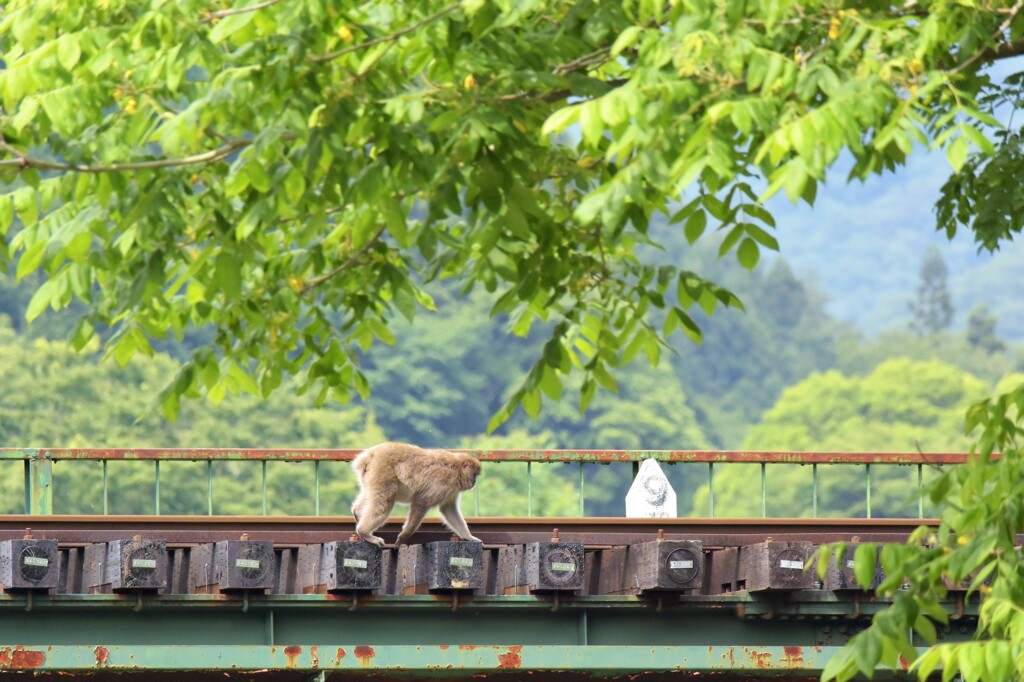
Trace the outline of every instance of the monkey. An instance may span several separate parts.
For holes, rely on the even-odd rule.
[[[356,521],[356,533],[361,539],[382,547],[385,541],[374,534],[385,522],[396,502],[408,503],[410,507],[405,523],[396,541],[396,546],[405,542],[419,527],[427,511],[436,506],[445,524],[463,540],[482,542],[471,534],[458,506],[460,493],[473,488],[481,471],[480,461],[470,455],[435,449],[424,449],[414,445],[394,442],[384,442],[365,450],[356,456],[352,462],[360,489],[351,509]]]

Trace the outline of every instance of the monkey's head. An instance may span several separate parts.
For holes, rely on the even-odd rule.
[[[474,457],[470,455],[462,453],[455,454],[456,461],[458,484],[459,489],[464,491],[473,488],[476,484],[477,478],[481,472],[481,462]]]

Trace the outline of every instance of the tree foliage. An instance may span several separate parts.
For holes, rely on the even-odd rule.
[[[938,247],[933,244],[927,250],[922,260],[919,281],[915,296],[910,302],[910,309],[912,314],[911,327],[918,334],[924,336],[932,336],[949,328],[953,318],[954,311],[948,287],[948,269]]]
[[[1006,344],[1000,338],[996,331],[997,317],[982,303],[973,309],[968,316],[967,321],[966,339],[969,345],[993,354],[1004,352],[1006,348]]]
[[[1021,444],[1024,409],[1024,385],[972,406],[967,415],[967,430],[977,432],[977,443],[967,464],[949,469],[928,488],[931,501],[942,504],[941,524],[937,529],[921,526],[904,545],[886,545],[878,553],[886,578],[876,591],[892,603],[873,617],[871,626],[854,637],[848,647],[830,661],[822,677],[826,680],[848,680],[860,673],[870,676],[878,664],[896,668],[902,658],[923,681],[939,668],[945,681],[960,674],[966,682],[1019,679],[1024,672],[1024,661],[1018,653],[1024,637],[1024,577],[1021,572],[1018,537],[1024,530],[1024,482]],[[938,643],[936,624],[948,623],[948,614],[939,603],[952,588],[963,589],[980,600],[978,628],[972,641],[958,643]],[[873,565],[877,552],[871,551],[856,555],[857,568]],[[919,654],[909,639],[911,632],[930,646]],[[819,553],[819,564],[824,565],[831,547]]]
[[[751,451],[799,451],[870,452],[901,451],[952,452],[968,450],[971,441],[962,434],[963,412],[992,389],[989,384],[944,362],[894,359],[882,363],[866,376],[846,376],[837,371],[816,373],[784,391],[776,404],[748,432],[741,449]],[[819,515],[863,518],[866,514],[865,471],[863,466],[835,465],[819,467]],[[917,515],[915,467],[883,467],[872,472],[872,516],[905,517]],[[810,468],[772,466],[767,483],[771,499],[769,513],[774,516],[810,516],[812,509]],[[752,476],[726,470],[716,477],[715,504],[727,516],[760,516],[760,497],[752,494]],[[707,508],[708,492],[706,483],[692,501],[695,513]],[[783,491],[808,492],[799,496]],[[750,465],[730,465],[737,469]]]
[[[918,145],[944,148],[954,171],[965,168],[971,144],[990,156],[998,150],[986,134],[992,111],[1016,91],[989,81],[984,65],[1022,52],[1020,6],[1004,3],[857,3],[623,2],[372,2],[341,10],[325,0],[274,1],[212,9],[204,2],[14,0],[0,9],[1,180],[13,183],[0,197],[4,252],[20,277],[44,273],[28,317],[79,301],[85,310],[72,338],[79,348],[100,332],[111,355],[124,362],[165,335],[208,328],[210,340],[198,348],[164,394],[165,412],[175,416],[181,396],[206,392],[215,402],[238,390],[268,395],[291,374],[322,400],[369,392],[359,353],[394,340],[393,321],[434,307],[421,283],[443,278],[500,293],[494,311],[509,315],[516,334],[548,320],[550,341],[496,420],[500,423],[520,403],[533,413],[543,391],[553,395],[568,374],[580,370],[584,403],[597,386],[613,388],[615,368],[642,353],[656,362],[666,336],[678,330],[698,342],[702,334],[691,312],[739,305],[736,297],[697,273],[642,257],[652,216],[664,212],[694,242],[712,226],[726,235],[719,248],[751,269],[776,242],[762,199],[781,191],[809,202],[841,154],[852,155],[854,178],[895,169]],[[996,239],[1020,230],[1004,215]],[[660,327],[648,322],[651,309],[665,310]]]

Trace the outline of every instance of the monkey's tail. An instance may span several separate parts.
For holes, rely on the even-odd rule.
[[[371,455],[369,451],[363,451],[352,460],[351,465],[356,473],[357,477],[362,477],[368,468],[369,462]]]

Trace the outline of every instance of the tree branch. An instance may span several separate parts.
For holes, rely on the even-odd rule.
[[[455,2],[436,13],[422,20],[388,35],[350,46],[334,52],[312,58],[313,62],[321,63],[331,61],[341,56],[386,42],[393,41],[449,14],[460,8],[462,2]]]
[[[984,61],[996,61],[1014,57],[1024,55],[1024,40],[1011,43],[1002,43],[996,46],[983,50],[980,54],[979,58]]]
[[[100,165],[69,164],[44,160],[26,155],[9,144],[0,135],[0,149],[10,154],[16,158],[0,160],[0,167],[15,166],[22,168],[35,168],[41,170],[48,170],[97,174],[124,171],[169,168],[218,161],[251,144],[252,140],[234,140],[220,147],[203,153],[181,158],[149,161],[129,162],[120,164]]]
[[[987,48],[975,54],[951,70],[951,74],[959,73],[978,60],[993,61],[1018,55],[1024,53],[1024,43],[1000,43],[990,48]],[[1006,32],[1024,5],[1024,0],[1019,0],[1006,12],[1007,16],[994,33],[992,37],[995,41]]]
[[[209,23],[216,19],[220,19],[228,16],[257,11],[272,6],[282,0],[268,0],[248,7],[241,8],[225,9],[210,13],[207,17],[203,19],[201,23]]]
[[[307,281],[301,289],[299,293],[304,293],[320,285],[355,265],[357,261],[369,251],[376,243],[380,241],[386,230],[386,226],[380,228],[367,243],[357,251],[349,256],[344,262],[335,268],[320,276]]]

